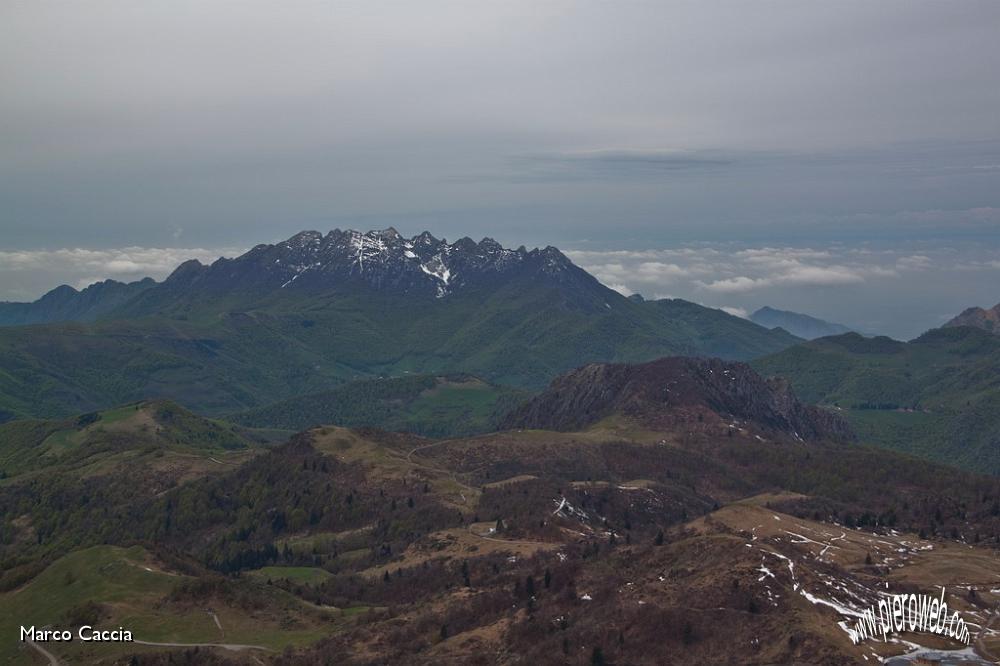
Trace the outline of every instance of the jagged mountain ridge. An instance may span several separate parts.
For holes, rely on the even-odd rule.
[[[724,422],[740,421],[770,431],[805,440],[848,440],[854,437],[847,423],[830,412],[799,402],[786,381],[774,378],[764,379],[746,364],[705,358],[672,357],[641,364],[591,364],[562,375],[554,380],[547,390],[509,415],[503,426],[509,428],[568,430],[581,429],[609,416],[617,414],[633,418],[652,429],[671,428],[693,420],[701,422],[711,413]]]
[[[125,283],[111,279],[94,283],[82,290],[78,290],[68,285],[62,285],[50,291],[34,302],[0,302],[0,326],[26,325],[64,321],[93,321],[117,308],[143,292],[155,286],[156,282],[149,277],[139,281]]]
[[[543,275],[552,280],[580,280],[586,274],[575,266],[557,249],[550,246],[543,249],[508,249],[489,237],[478,242],[466,237],[452,243],[436,238],[427,231],[407,239],[391,228],[365,232],[336,229],[325,235],[316,231],[304,231],[281,243],[259,245],[237,258],[219,260],[208,266],[194,260],[181,265],[163,284],[164,291],[180,288],[221,289],[279,289],[318,290],[358,281],[376,289],[391,289],[401,293],[427,295],[441,298],[470,286],[495,282],[514,275]]]

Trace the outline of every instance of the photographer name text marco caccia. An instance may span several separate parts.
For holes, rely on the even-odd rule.
[[[33,626],[27,628],[23,626],[20,627],[20,638],[22,642],[28,641],[39,642],[70,642],[76,639],[86,642],[133,642],[132,632],[121,627],[110,630],[100,630],[87,625],[82,625],[75,634],[69,629],[37,629]]]

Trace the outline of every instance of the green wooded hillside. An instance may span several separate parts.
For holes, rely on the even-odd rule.
[[[462,375],[443,376],[417,375],[403,377],[356,381],[328,391],[301,396],[232,415],[230,421],[249,427],[303,430],[318,425],[329,424],[350,427],[378,427],[386,430],[405,431],[429,437],[454,437],[489,431],[495,428],[504,414],[529,395],[525,391],[489,384],[473,377]]]
[[[972,327],[934,329],[907,343],[882,337],[866,338],[854,333],[811,341],[751,363],[762,374],[788,376],[799,398],[839,410],[852,424],[863,441],[978,471],[1000,474],[1000,338]]]
[[[21,417],[61,417],[143,399],[169,398],[201,414],[220,415],[238,412],[298,396],[328,390],[352,380],[408,374],[469,373],[494,383],[529,389],[539,389],[560,372],[594,361],[643,361],[668,355],[712,355],[730,359],[747,359],[783,349],[799,340],[780,330],[771,331],[724,312],[677,300],[634,302],[598,284],[585,293],[516,280],[488,290],[463,292],[441,299],[412,299],[389,293],[358,289],[336,293],[225,294],[213,299],[188,298],[157,313],[87,324],[58,324],[0,329],[0,420]]]

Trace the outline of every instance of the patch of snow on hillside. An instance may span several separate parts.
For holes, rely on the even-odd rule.
[[[821,598],[811,594],[804,589],[799,589],[800,593],[813,604],[824,605],[832,608],[843,615],[854,617],[862,617],[863,613],[847,606],[835,600],[829,600]]]

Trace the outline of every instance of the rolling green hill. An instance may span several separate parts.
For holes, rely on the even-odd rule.
[[[430,374],[405,377],[356,381],[328,391],[301,396],[230,416],[227,420],[249,427],[301,430],[324,424],[351,427],[371,426],[389,430],[410,432],[429,437],[455,437],[494,430],[504,414],[529,395],[524,391],[493,385],[467,375],[434,376]]]
[[[0,478],[9,478],[38,469],[74,470],[83,474],[95,474],[99,469],[128,460],[133,463],[142,458],[169,459],[174,456],[204,455],[245,450],[255,443],[249,433],[229,425],[203,419],[168,401],[147,401],[59,420],[17,420],[0,425]]]
[[[139,402],[59,420],[17,420],[0,425],[0,543],[31,555],[27,557],[0,557],[0,590],[13,589],[36,574],[40,569],[81,544],[106,543],[94,534],[95,524],[82,517],[99,505],[102,524],[120,530],[129,524],[128,507],[196,480],[227,473],[260,454],[271,443],[288,440],[288,432],[251,429],[198,417],[173,402],[159,400]],[[42,503],[51,508],[28,519]],[[11,534],[20,529],[22,536],[11,541]]]
[[[337,609],[323,610],[309,605],[276,588],[247,581],[233,582],[201,579],[164,570],[150,553],[137,545],[129,548],[101,545],[77,550],[55,561],[20,590],[0,593],[0,631],[6,636],[18,636],[20,625],[41,627],[53,625],[75,631],[84,624],[108,630],[126,627],[137,641],[212,645],[220,643],[255,646],[258,654],[278,651],[285,647],[311,643],[335,629],[342,615]],[[45,645],[47,649],[73,665],[117,658],[128,664],[127,655],[138,650],[133,643],[106,643],[90,644],[78,641]],[[32,647],[15,640],[0,641],[0,664],[31,663]]]
[[[911,342],[901,342],[882,337],[864,338],[857,333],[825,338],[802,344],[751,363],[761,373],[788,377],[800,399],[836,408],[850,421],[863,441],[979,471],[1000,474],[1000,338],[973,327],[933,329]]]

